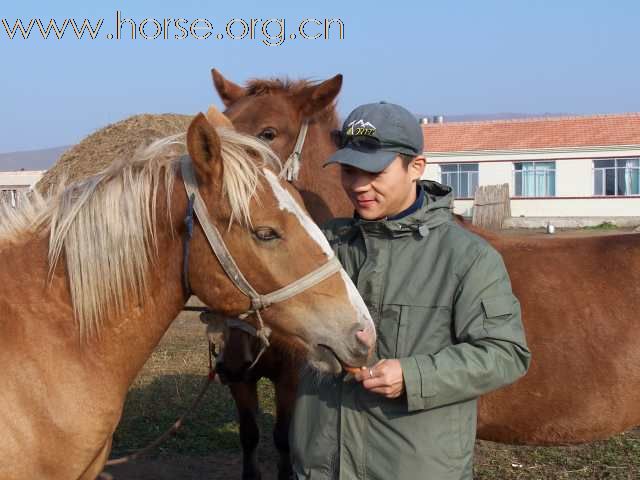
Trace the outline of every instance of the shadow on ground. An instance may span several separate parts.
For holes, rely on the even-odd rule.
[[[188,418],[181,430],[145,458],[128,464],[105,469],[116,480],[239,479],[241,475],[241,458],[239,436],[235,407],[227,387],[212,383],[198,410]],[[177,374],[157,376],[148,383],[141,382],[129,391],[122,419],[115,433],[111,459],[129,454],[145,446],[164,432],[190,405],[199,392],[205,379],[204,375]],[[259,414],[261,440],[258,452],[261,462],[265,480],[275,477],[275,451],[272,445],[271,434],[274,422],[274,416],[268,412]],[[259,387],[262,405],[271,405],[273,392],[265,381]]]

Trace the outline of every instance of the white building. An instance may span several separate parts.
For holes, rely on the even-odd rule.
[[[423,125],[427,163],[425,177],[453,186],[456,195],[455,212],[467,216],[472,214],[474,192],[478,185],[509,184],[512,217],[640,217],[640,113],[630,114],[469,122],[433,123]]]
[[[0,202],[9,202],[14,207],[18,205],[20,196],[31,189],[40,179],[43,175],[45,171],[25,171],[12,171],[4,172],[0,171]]]

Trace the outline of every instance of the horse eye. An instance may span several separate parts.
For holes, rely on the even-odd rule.
[[[275,240],[281,238],[279,234],[274,229],[267,227],[257,227],[253,232],[255,236],[258,240],[265,241],[270,241]]]
[[[260,132],[257,136],[257,137],[266,142],[270,142],[274,140],[277,135],[277,131],[273,128],[269,127],[270,128],[266,128]]]

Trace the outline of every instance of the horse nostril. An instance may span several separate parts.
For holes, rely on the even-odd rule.
[[[370,329],[359,330],[356,334],[357,339],[365,346],[369,349],[373,346],[374,337],[373,332],[373,330],[369,328]]]

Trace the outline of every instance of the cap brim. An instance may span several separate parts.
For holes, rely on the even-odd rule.
[[[371,173],[378,173],[385,169],[396,157],[399,153],[385,150],[378,150],[374,152],[366,152],[346,147],[336,151],[322,167],[332,164],[339,164],[352,166]]]

